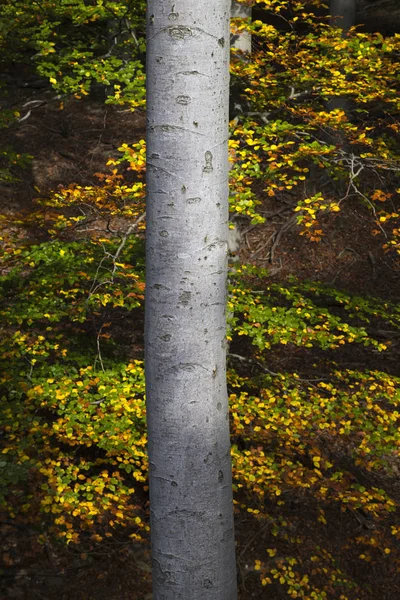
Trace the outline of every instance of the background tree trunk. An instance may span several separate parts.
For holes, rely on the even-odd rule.
[[[226,387],[225,312],[227,263],[228,164],[229,37],[230,0],[210,0],[205,4],[195,0],[173,3],[166,0],[149,0],[147,11],[147,181],[148,185],[146,251],[147,268],[145,342],[150,476],[150,499],[154,600],[235,600],[236,584],[228,408]]]
[[[252,38],[251,33],[247,31],[244,31],[239,34],[232,34],[230,39],[231,47],[234,47],[250,55],[252,50]],[[232,0],[231,9],[231,18],[237,18],[248,19],[250,22],[252,15],[252,9],[250,6],[241,4],[235,0]]]
[[[330,0],[331,25],[343,29],[343,35],[355,24],[356,14],[356,0]]]
[[[330,0],[330,9],[331,19],[330,24],[334,27],[339,28],[343,30],[342,37],[344,37],[351,27],[355,24],[356,12],[356,0]],[[351,103],[348,98],[339,96],[337,97],[332,97],[327,104],[327,108],[331,111],[339,108],[349,114],[351,107]]]

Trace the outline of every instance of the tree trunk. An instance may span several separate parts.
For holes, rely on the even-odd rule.
[[[236,583],[228,407],[226,387],[225,310],[227,265],[229,40],[230,0],[187,0],[175,4],[167,0],[149,0],[147,10],[147,157],[146,312],[145,335],[147,410],[148,418],[150,501],[154,600],[236,600]]]
[[[356,0],[330,0],[331,25],[335,27],[341,28],[343,31],[343,35],[355,24],[356,12]]]
[[[231,46],[240,50],[250,55],[252,50],[252,37],[250,32],[246,31],[242,31],[241,33],[237,34],[232,34],[230,40]],[[235,0],[232,0],[231,9],[231,18],[237,18],[248,19],[250,22],[252,15],[252,9],[250,6],[241,4]]]
[[[345,37],[349,29],[355,24],[356,10],[356,0],[330,0],[330,10],[331,18],[330,23],[332,27],[336,27],[342,29],[342,37]],[[332,97],[327,104],[328,111],[332,111],[339,108],[349,115],[351,107],[351,103],[348,98],[342,97]]]

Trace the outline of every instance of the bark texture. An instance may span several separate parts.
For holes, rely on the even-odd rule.
[[[228,407],[226,387],[225,310],[227,262],[228,176],[229,30],[230,0],[209,0],[205,3],[194,0],[149,0],[147,10],[147,182],[148,186],[146,256],[147,267],[145,343],[150,476],[150,499],[154,600],[236,600],[236,583]]]

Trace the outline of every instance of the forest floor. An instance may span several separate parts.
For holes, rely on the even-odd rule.
[[[20,109],[22,119],[17,125],[5,131],[4,140],[19,151],[31,154],[33,158],[29,167],[19,172],[20,182],[12,185],[0,184],[0,213],[13,217],[16,213],[33,211],[37,196],[43,197],[51,190],[73,183],[92,185],[98,182],[94,173],[105,172],[107,159],[117,155],[122,143],[133,143],[145,135],[145,115],[139,111],[132,113],[122,108],[111,107],[93,99],[71,100],[60,110],[60,101],[54,98],[52,92],[24,79],[24,84],[16,82],[9,90],[7,104]],[[291,274],[302,280],[318,280],[352,292],[393,299],[398,298],[400,273],[394,262],[383,250],[380,236],[371,236],[371,220],[365,207],[355,202],[347,211],[326,217],[322,224],[326,234],[318,244],[301,236],[291,216],[291,207],[296,199],[289,196],[278,201],[264,194],[262,210],[267,219],[264,224],[252,227],[246,222],[242,223],[243,243],[238,259],[265,267],[275,282],[286,280]],[[147,546],[136,545],[121,536],[97,551],[63,546],[50,539],[40,544],[35,531],[27,527],[15,525],[0,515],[0,596],[7,599],[72,600],[143,600],[151,598],[149,550]],[[237,528],[240,599],[245,600],[284,596],[271,594],[271,589],[260,588],[257,574],[250,568],[264,543],[263,530],[244,515],[237,514]],[[294,508],[304,536],[311,541],[302,548],[305,553],[312,552],[312,545],[332,546],[343,530],[357,535],[361,525],[353,515],[338,512],[335,516],[336,528],[325,532],[325,538],[317,539],[312,529],[316,519],[310,516],[310,506],[298,503]],[[355,576],[368,578],[376,592],[368,600],[393,600],[400,597],[400,583],[395,574],[378,567],[370,569],[366,566],[366,571]],[[304,353],[280,352],[272,358],[271,371],[290,369],[308,371]],[[362,350],[353,350],[346,357],[348,369],[366,365],[367,356]],[[398,361],[385,365],[389,372],[398,373]],[[37,108],[22,107],[33,100],[39,100]],[[398,481],[389,483],[398,497]],[[343,562],[352,561],[352,556],[343,555]],[[373,368],[380,368],[376,361]]]

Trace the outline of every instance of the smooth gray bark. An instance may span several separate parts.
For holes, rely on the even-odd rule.
[[[226,385],[225,311],[227,266],[228,168],[229,34],[230,0],[209,0],[205,3],[194,0],[149,0],[147,10],[147,179],[146,300],[145,343],[151,528],[154,600],[236,600],[236,581],[228,408]]]
[[[244,31],[239,34],[231,34],[230,42],[232,47],[236,48],[250,55],[252,50],[252,38],[251,33],[247,31]],[[252,13],[252,9],[250,6],[246,5],[240,3],[235,0],[232,0],[231,7],[231,18],[238,18],[247,19],[251,22]]]

